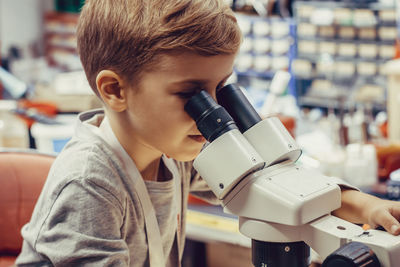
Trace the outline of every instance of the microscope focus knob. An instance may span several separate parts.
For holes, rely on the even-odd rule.
[[[321,267],[381,267],[381,266],[376,256],[372,250],[367,246],[361,243],[357,242],[351,242],[338,249],[328,256],[323,263]]]

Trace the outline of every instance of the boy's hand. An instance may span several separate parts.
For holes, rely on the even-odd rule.
[[[345,188],[342,192],[342,206],[333,212],[334,215],[354,223],[364,224],[368,224],[373,228],[381,226],[388,232],[394,235],[400,235],[400,225],[399,221],[400,217],[400,202],[394,201],[384,200],[371,195],[354,190],[346,190]]]
[[[369,204],[365,205],[365,210],[368,221],[367,223],[373,228],[377,228],[377,227],[381,226],[388,232],[394,235],[400,235],[400,225],[399,221],[400,217],[400,202],[379,199],[379,198],[371,199]]]

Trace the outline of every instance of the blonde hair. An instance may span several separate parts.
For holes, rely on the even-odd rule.
[[[208,56],[237,53],[241,42],[241,34],[235,17],[229,6],[223,3],[224,0],[86,0],[79,19],[77,34],[79,54],[90,85],[97,95],[96,76],[102,69],[109,69],[114,71],[128,82],[138,82],[141,73],[155,63],[158,56],[165,53],[179,51],[186,51]]]

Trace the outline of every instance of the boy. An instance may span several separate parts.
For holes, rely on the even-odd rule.
[[[55,161],[29,223],[22,230],[24,241],[22,252],[17,260],[18,265],[47,265],[72,266],[76,265],[157,266],[179,266],[184,246],[187,199],[189,190],[213,203],[218,203],[203,181],[193,172],[191,162],[200,151],[205,141],[199,132],[194,122],[184,111],[183,106],[191,96],[201,90],[206,90],[214,97],[217,89],[223,86],[233,70],[233,62],[241,41],[241,36],[233,12],[219,0],[87,0],[82,12],[78,28],[78,45],[81,59],[90,85],[104,103],[104,110],[97,110],[80,114],[75,135]],[[373,226],[382,225],[395,234],[399,234],[397,218],[400,214],[400,204],[382,200],[351,190],[343,190],[343,207],[336,211],[336,215],[354,222],[365,222]]]

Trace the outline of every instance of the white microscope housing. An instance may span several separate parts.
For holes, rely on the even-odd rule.
[[[308,246],[312,247],[325,261],[323,266],[329,267],[342,266],[376,266],[389,267],[400,266],[400,238],[383,231],[373,230],[366,232],[359,226],[330,215],[330,213],[341,206],[341,190],[334,180],[314,170],[303,167],[295,163],[301,155],[301,150],[278,118],[272,117],[262,120],[247,100],[237,85],[227,85],[217,93],[218,105],[204,90],[195,96],[186,104],[185,109],[195,121],[200,131],[210,143],[206,146],[194,161],[194,167],[200,174],[223,204],[224,212],[238,215],[240,232],[253,240],[253,264],[257,267],[287,267],[308,266],[310,253]]]

